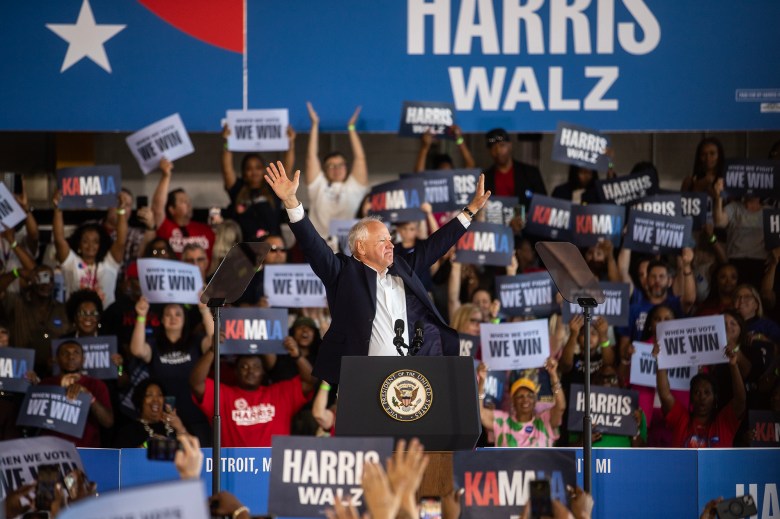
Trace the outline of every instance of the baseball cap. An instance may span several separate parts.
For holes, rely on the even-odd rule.
[[[520,378],[513,383],[510,390],[510,395],[514,395],[517,390],[521,388],[525,388],[535,393],[538,391],[537,387],[533,380],[526,378]]]
[[[489,131],[486,135],[486,144],[489,149],[493,144],[501,142],[509,142],[510,140],[508,133],[502,128],[496,128]]]

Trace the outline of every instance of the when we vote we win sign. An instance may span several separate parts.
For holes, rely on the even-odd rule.
[[[656,336],[660,349],[658,357],[658,369],[664,369],[685,366],[692,366],[724,363],[729,361],[724,353],[727,342],[724,319],[722,315],[671,320],[659,323],[656,328]]]

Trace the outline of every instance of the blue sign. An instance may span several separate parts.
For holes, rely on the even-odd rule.
[[[461,0],[343,1],[336,5],[295,0],[284,2],[246,2],[247,108],[289,107],[293,127],[308,128],[306,99],[320,108],[321,131],[343,130],[343,115],[361,103],[365,117],[359,130],[393,133],[398,129],[398,108],[405,99],[426,99],[454,103],[458,123],[467,133],[502,126],[511,131],[554,131],[559,118],[604,131],[777,129],[780,125],[779,115],[761,107],[778,99],[780,48],[776,43],[780,4],[769,0],[737,3],[721,0],[693,5],[675,0],[616,2],[510,2]],[[165,1],[62,0],[55,2],[12,2],[4,10],[0,70],[5,78],[0,130],[134,131],[156,119],[178,111],[191,132],[218,131],[226,109],[241,108],[244,96],[242,59],[243,13],[240,3]],[[269,29],[269,20],[291,20],[302,30],[297,38],[280,28]],[[267,77],[291,68],[299,73],[269,82]],[[333,31],[348,22],[349,31]],[[705,53],[714,59],[693,59]]]
[[[514,237],[511,229],[503,225],[479,222],[472,222],[465,233],[458,241],[456,245],[456,257],[458,262],[482,265],[506,266],[511,263],[511,259],[514,252]]]
[[[382,216],[385,220],[393,223],[424,220],[426,214],[419,208],[425,200],[425,191],[423,179],[416,176],[408,176],[400,180],[384,183],[372,187],[370,195],[371,208],[370,213]]]

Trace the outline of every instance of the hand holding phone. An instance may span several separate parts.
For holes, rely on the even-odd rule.
[[[530,488],[531,516],[532,519],[540,519],[543,517],[553,517],[553,510],[550,491],[550,485],[548,480],[534,480],[529,483]]]
[[[50,511],[56,496],[56,485],[60,480],[60,473],[57,465],[49,464],[39,465],[38,469],[36,489],[35,506],[37,511]]]

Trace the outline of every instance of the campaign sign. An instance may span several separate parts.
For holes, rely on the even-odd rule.
[[[599,282],[599,286],[602,290],[605,296],[605,301],[591,310],[591,314],[595,317],[605,317],[610,326],[627,326],[629,318],[629,284],[620,282]],[[581,314],[583,312],[581,307],[575,303],[564,302],[562,306],[562,315],[564,323],[569,323],[573,315]]]
[[[661,254],[678,251],[685,247],[691,246],[692,221],[690,217],[671,217],[636,211],[632,209],[629,213],[628,222],[628,229],[623,242],[623,246],[634,251],[655,254]]]
[[[504,266],[510,265],[514,249],[514,237],[511,229],[503,225],[480,222],[471,222],[466,232],[456,243],[456,257],[458,262],[470,264]]]
[[[656,338],[660,346],[660,351],[658,357],[658,367],[664,369],[685,366],[692,366],[727,363],[728,359],[725,354],[725,348],[727,344],[724,315],[711,316],[680,319],[660,322],[656,327]]]
[[[193,146],[179,114],[176,113],[152,124],[128,136],[125,141],[144,174],[148,174],[159,166],[160,161],[165,158],[172,162],[194,152]]]
[[[129,519],[168,518],[209,519],[211,516],[205,503],[207,498],[203,483],[198,480],[174,480],[141,487],[136,487],[108,493],[101,492],[99,498],[84,499],[72,504],[56,517],[63,519],[92,519],[115,518]]]
[[[402,106],[400,123],[398,135],[404,137],[418,137],[427,132],[442,138],[454,139],[454,135],[446,130],[454,124],[454,117],[455,109],[453,103],[439,102],[411,101],[403,101]]]
[[[169,303],[198,304],[200,300],[199,293],[203,286],[202,277],[198,266],[183,262],[170,260],[139,258],[137,262],[139,274],[140,285],[142,293],[150,303]]]
[[[289,140],[287,134],[287,128],[289,124],[289,113],[287,108],[282,109],[250,110],[228,110],[226,114],[227,124],[230,129],[230,135],[227,141],[228,149],[232,151],[248,152],[253,151],[285,151],[289,149]]]
[[[763,231],[765,246],[766,250],[772,250],[780,246],[780,209],[763,209]]]
[[[486,222],[489,223],[504,225],[509,225],[512,219],[516,216],[515,212],[518,205],[518,200],[516,197],[504,196],[495,196],[491,195],[482,210]]]
[[[61,209],[106,209],[118,206],[118,194],[121,189],[121,171],[119,165],[104,165],[100,166],[89,166],[62,168],[57,170],[57,186],[62,196],[58,206]]]
[[[66,398],[66,387],[41,385],[30,387],[25,395],[17,420],[16,424],[20,426],[27,426],[51,430],[78,438],[82,437],[89,413],[91,396],[80,392],[74,400]]]
[[[252,355],[267,353],[287,354],[287,350],[283,346],[283,340],[287,333],[288,313],[287,309],[252,308],[223,308],[220,315],[225,338],[220,347],[220,354]]]
[[[482,323],[480,331],[482,360],[490,370],[510,370],[542,367],[550,354],[548,319],[537,319],[530,321],[495,324]]]
[[[620,205],[625,205],[656,193],[659,185],[657,173],[651,170],[637,172],[633,174],[612,179],[596,179],[596,184],[597,194],[600,200],[604,203],[612,203]]]
[[[61,344],[66,343],[75,342],[81,345],[83,350],[83,361],[82,372],[91,377],[105,380],[118,378],[117,368],[111,360],[111,356],[118,353],[117,340],[116,336],[95,336],[89,337],[68,338],[52,340],[51,349],[52,357],[56,359],[56,354],[58,349]],[[52,368],[55,375],[59,374],[59,367],[55,364]]]
[[[730,196],[738,196],[775,197],[780,189],[780,161],[764,159],[735,159],[725,161],[724,187]]]
[[[579,247],[589,247],[595,245],[602,239],[610,240],[614,245],[619,246],[625,221],[625,207],[612,204],[591,204],[585,205],[571,204],[571,223],[570,239],[573,244]]]
[[[486,406],[500,407],[504,398],[504,394],[507,377],[507,371],[501,370],[488,370],[486,376],[484,387],[484,392],[485,396],[483,401]]]
[[[409,176],[402,179],[373,186],[370,195],[370,213],[381,216],[384,220],[392,223],[423,220],[426,214],[420,209],[420,205],[425,201],[425,189],[423,179],[418,176]]]
[[[749,430],[752,431],[750,447],[780,447],[780,412],[775,412],[767,410],[749,410]]]
[[[496,276],[496,289],[501,306],[502,313],[511,316],[527,316],[546,317],[557,311],[558,307],[555,298],[556,291],[549,273],[544,271],[512,276]]]
[[[642,386],[655,388],[657,383],[656,376],[657,365],[655,357],[652,354],[653,345],[648,343],[634,341],[633,344],[635,351],[631,358],[630,378],[631,384]],[[697,366],[683,366],[681,367],[668,369],[667,373],[671,389],[686,391],[690,389],[690,381],[698,372]]]
[[[459,333],[460,349],[460,356],[467,356],[474,357],[480,347],[480,337],[474,335]]]
[[[74,444],[67,440],[51,436],[40,436],[38,437],[17,439],[0,442],[0,482],[0,499],[4,499],[8,493],[37,480],[38,466],[44,464],[54,464],[58,465],[63,476],[75,468],[83,469],[82,461]]]
[[[598,429],[601,433],[626,436],[633,436],[637,433],[638,425],[632,414],[638,408],[638,391],[604,386],[591,385],[590,402],[590,410],[593,428]],[[568,420],[568,427],[570,431],[583,431],[583,419],[585,408],[585,395],[584,386],[580,384],[571,384],[569,400],[567,404],[569,409]]]
[[[290,264],[272,265],[265,265],[264,286],[264,292],[268,299],[270,306],[287,308],[296,307],[306,308],[310,307],[327,308],[327,302],[325,289],[322,282],[313,271],[309,264]]]
[[[481,171],[477,169],[453,169],[451,170],[432,170],[415,173],[402,174],[400,179],[417,178],[423,180],[424,190],[424,201],[430,203],[434,212],[442,212],[460,210],[471,201],[475,193]]]
[[[701,192],[681,192],[681,202],[682,216],[691,216],[693,223],[693,230],[698,230],[705,226],[708,222],[712,220],[712,200],[707,193]]]
[[[32,371],[34,367],[34,362],[35,350],[26,348],[4,347],[0,347],[0,391],[25,393],[30,384],[25,375],[28,371]]]
[[[576,487],[576,454],[574,450],[522,448],[523,449],[496,449],[473,451],[455,451],[453,461],[453,469],[456,487],[465,490],[462,499],[461,519],[504,519],[520,516],[523,506],[530,506],[530,482],[536,480],[548,480],[550,484],[550,497],[568,506],[569,500],[567,486]]]
[[[333,219],[329,223],[329,235],[334,237],[338,240],[339,250],[347,256],[351,256],[351,251],[349,247],[349,242],[348,237],[350,229],[359,221],[356,219],[343,220]]]
[[[357,507],[363,508],[363,492],[361,486],[363,466],[366,461],[382,463],[393,454],[393,439],[389,437],[364,438],[334,437],[321,438],[297,436],[274,436],[272,442],[272,465],[268,509],[269,514],[300,517],[320,517],[326,508],[332,507],[335,499],[346,501]]]
[[[595,130],[564,122],[558,121],[552,151],[552,160],[593,170],[604,172],[609,169],[609,158],[604,154],[609,144],[609,139]]]
[[[26,213],[16,201],[15,197],[13,196],[4,183],[0,183],[0,224],[5,227],[9,228],[13,228],[26,218]]]
[[[661,193],[646,197],[631,204],[631,209],[648,213],[676,217],[683,216],[682,211],[682,197],[680,193]]]
[[[526,221],[524,230],[531,234],[541,237],[564,241],[569,239],[569,233],[571,217],[571,201],[549,197],[537,194],[532,197],[529,212],[529,216]]]

